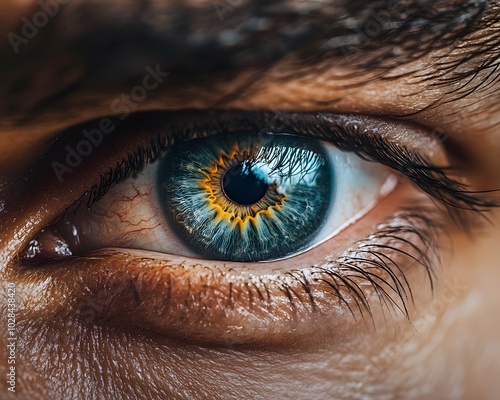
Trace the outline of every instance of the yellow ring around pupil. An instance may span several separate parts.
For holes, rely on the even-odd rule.
[[[242,205],[235,202],[228,198],[224,192],[222,184],[225,173],[234,166],[242,162],[251,158],[251,153],[247,151],[242,153],[235,148],[229,153],[222,153],[219,158],[209,167],[205,169],[200,169],[200,173],[206,177],[200,181],[200,185],[206,194],[207,207],[212,210],[215,216],[214,220],[215,224],[224,221],[233,227],[238,225],[242,230],[249,222],[257,228],[258,220],[263,217],[274,218],[274,212],[283,208],[286,199],[286,195],[278,193],[276,184],[271,184],[265,196],[255,204],[247,205]]]

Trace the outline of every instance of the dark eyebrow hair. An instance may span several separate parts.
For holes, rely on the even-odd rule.
[[[152,1],[142,0],[132,9],[124,10],[107,2],[83,1],[65,6],[30,43],[19,45],[18,55],[9,46],[0,53],[0,95],[5,108],[6,100],[25,95],[30,86],[57,85],[56,96],[79,87],[89,88],[117,85],[136,80],[144,74],[144,66],[160,64],[162,69],[179,75],[219,74],[246,68],[265,68],[292,55],[289,73],[313,73],[334,63],[349,66],[354,74],[380,70],[384,72],[423,57],[433,51],[455,45],[476,33],[477,39],[455,60],[435,71],[441,75],[489,54],[488,62],[483,60],[472,68],[460,68],[460,80],[473,75],[477,70],[498,67],[498,26],[495,33],[486,33],[499,19],[498,2],[485,0],[452,1],[446,0],[384,0],[329,0],[318,2],[287,0],[267,0],[240,1],[241,6],[232,6],[228,0],[218,0],[198,7],[174,1],[170,5],[155,8]],[[58,68],[58,82],[37,82],[45,69]],[[79,79],[67,79],[68,75],[77,73]],[[124,17],[127,10],[132,17]]]

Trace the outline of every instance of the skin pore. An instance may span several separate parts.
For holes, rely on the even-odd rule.
[[[122,2],[114,0],[76,0],[60,6],[60,11],[28,44],[20,44],[16,55],[5,33],[1,44],[2,60],[0,84],[0,278],[2,298],[0,306],[0,398],[69,398],[494,398],[498,390],[499,324],[500,301],[496,283],[500,277],[497,256],[500,233],[500,214],[493,208],[486,210],[487,221],[477,215],[466,225],[457,223],[422,191],[405,181],[374,209],[335,238],[296,259],[257,265],[277,273],[322,262],[364,240],[407,205],[418,202],[442,225],[436,247],[442,263],[432,260],[435,272],[433,292],[426,274],[403,256],[400,265],[406,271],[414,301],[407,301],[408,313],[401,312],[402,302],[392,293],[395,304],[384,305],[369,291],[371,313],[355,311],[356,317],[326,307],[336,302],[325,300],[325,311],[317,314],[304,311],[296,325],[289,325],[290,306],[275,294],[278,311],[262,337],[252,333],[252,324],[244,319],[248,331],[239,336],[220,328],[228,321],[219,316],[209,319],[191,305],[177,315],[164,305],[165,270],[181,265],[169,279],[180,280],[186,272],[195,286],[226,287],[223,278],[212,279],[204,267],[227,268],[226,277],[242,266],[130,249],[75,258],[37,267],[23,266],[18,256],[37,233],[50,225],[125,154],[150,137],[136,127],[146,120],[126,119],[112,135],[116,145],[101,145],[61,183],[45,164],[55,138],[69,139],[63,132],[75,125],[121,114],[112,106],[116,100],[131,113],[170,112],[182,110],[271,111],[284,120],[289,112],[324,112],[373,116],[416,125],[427,133],[443,151],[459,177],[467,180],[471,190],[500,189],[500,142],[498,25],[499,5],[495,2],[405,2],[410,20],[392,8],[391,3],[360,1],[350,9],[347,2],[333,1],[316,8],[295,1],[279,2],[277,11],[269,11],[258,2],[243,2],[220,11],[210,2]],[[6,346],[7,282],[16,283],[17,318],[16,394],[7,391],[8,351]],[[21,32],[21,16],[29,18],[40,9],[36,2],[11,1],[0,4],[0,12],[9,32]],[[386,18],[386,29],[368,36],[368,43],[337,46],[340,40],[353,39],[352,24],[367,29],[369,22],[382,24],[380,14]],[[142,100],[129,103],[133,88],[143,84],[148,66],[160,74],[159,85]],[[246,41],[241,23],[261,14],[272,28],[250,28]],[[225,33],[223,44],[204,53],[201,37]],[[326,28],[295,36],[278,26],[309,27]],[[82,319],[81,304],[89,304],[98,315]],[[407,147],[419,148],[411,134],[399,138]],[[243,320],[241,312],[227,315],[233,327]],[[163,37],[148,49],[152,34]],[[137,301],[127,287],[133,280]],[[252,303],[242,294],[241,308]],[[265,48],[282,37],[281,46]],[[247,58],[235,57],[248,48]],[[322,54],[326,42],[332,52]],[[180,299],[184,288],[175,286]],[[83,29],[98,33],[98,40]],[[437,31],[435,38],[423,36]]]

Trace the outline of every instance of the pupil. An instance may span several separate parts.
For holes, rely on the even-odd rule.
[[[227,170],[223,180],[223,188],[224,192],[229,199],[241,205],[248,205],[255,204],[265,196],[269,187],[265,180],[255,174],[251,169],[246,167],[243,162]]]

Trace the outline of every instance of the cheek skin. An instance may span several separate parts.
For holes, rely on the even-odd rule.
[[[497,317],[500,311],[497,282],[500,277],[500,268],[496,257],[500,234],[500,229],[488,225],[486,230],[473,242],[463,234],[456,235],[453,241],[454,254],[453,261],[447,261],[444,265],[444,288],[436,293],[433,300],[425,307],[421,317],[415,323],[418,333],[413,337],[405,336],[381,349],[383,364],[386,368],[377,380],[376,393],[398,393],[406,398],[497,398],[499,386],[498,381],[500,349],[500,323]],[[490,215],[492,221],[498,223],[500,217],[498,213]]]
[[[66,342],[72,342],[82,349],[92,349],[74,357],[70,353],[64,356],[65,348],[51,351],[43,351],[44,342],[39,340],[27,343],[34,350],[29,361],[43,367],[68,357],[61,367],[53,370],[52,380],[60,382],[82,382],[64,389],[65,398],[81,398],[84,393],[92,393],[92,398],[115,399],[115,387],[121,387],[125,396],[144,398],[267,398],[271,393],[278,398],[284,398],[289,393],[301,393],[306,374],[313,398],[326,394],[321,386],[328,382],[328,387],[349,375],[349,364],[353,359],[321,354],[306,354],[294,351],[289,354],[225,349],[184,348],[174,343],[162,343],[146,338],[117,333],[94,326],[92,329],[78,331],[77,339],[69,338]],[[66,343],[58,332],[68,329],[68,324],[60,326],[54,324],[44,331],[44,336],[54,334],[58,343]],[[47,392],[60,399],[63,387],[50,388]],[[337,389],[328,391],[338,399],[343,385],[337,385]],[[84,383],[79,375],[81,370],[86,370],[88,378]],[[98,365],[107,371],[105,381],[100,375]],[[85,364],[84,359],[91,360],[90,370]],[[39,335],[40,331],[32,330],[32,335]],[[322,371],[319,376],[309,371]],[[114,361],[127,360],[126,364]]]
[[[116,387],[122,387],[126,395],[147,398],[242,398],[288,398],[291,393],[302,393],[307,386],[308,398],[351,398],[355,395],[376,398],[391,395],[414,399],[425,396],[448,397],[459,392],[465,398],[492,397],[495,384],[497,354],[493,351],[498,341],[498,324],[493,318],[485,319],[486,315],[498,315],[495,279],[484,279],[499,269],[488,258],[500,237],[498,231],[495,236],[472,245],[466,238],[456,238],[455,245],[461,249],[462,262],[453,264],[453,272],[444,281],[460,280],[451,290],[444,287],[436,291],[435,299],[443,299],[443,306],[435,301],[427,304],[420,323],[415,323],[418,333],[406,327],[390,337],[377,335],[355,341],[345,354],[340,343],[331,343],[316,351],[303,351],[299,348],[273,352],[232,348],[201,348],[118,331],[97,325],[86,327],[73,322],[70,309],[48,322],[35,319],[21,324],[22,337],[21,386],[34,392],[51,394],[55,397],[76,398],[92,392],[93,397],[112,400]],[[50,380],[58,382],[79,382],[68,385],[45,385]],[[86,370],[88,379],[81,380],[81,370]],[[107,371],[106,379],[99,373],[101,367]],[[28,375],[39,379],[27,380]],[[368,366],[367,359],[375,362]],[[115,360],[128,360],[124,364]],[[484,259],[476,259],[482,253]]]

